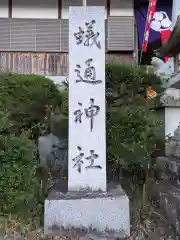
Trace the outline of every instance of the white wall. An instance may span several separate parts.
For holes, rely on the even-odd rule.
[[[105,18],[107,18],[107,11],[106,7],[107,3],[106,2],[108,1],[104,0],[87,0],[87,5],[90,6],[104,6],[105,8]]]
[[[58,17],[58,0],[33,0],[29,1],[21,0],[12,0],[12,17],[15,18],[42,18],[57,19]],[[133,0],[110,0],[110,16],[133,16],[134,14],[133,4]],[[62,18],[67,20],[68,16],[68,12],[69,6],[81,6],[82,4],[82,0],[62,0]],[[8,17],[8,0],[0,0],[0,17]],[[87,5],[92,6],[103,6],[103,4],[106,8],[106,0],[87,0]],[[106,15],[105,18],[107,17]]]
[[[169,133],[172,137],[174,134],[174,132],[177,128],[179,124],[180,120],[180,108],[178,107],[166,107],[165,110],[165,136],[169,135]]]
[[[134,16],[134,13],[133,0],[110,0],[110,16]]]
[[[166,107],[165,108],[164,119],[165,123],[164,124],[164,128],[165,136],[169,135],[169,134],[173,136],[174,134],[174,132],[177,128],[179,124],[180,120],[180,107],[172,107],[168,106]],[[171,88],[167,88],[162,97],[162,101],[164,98],[164,100],[168,98],[168,97],[172,98],[171,97],[178,100],[180,97],[180,89]],[[166,102],[165,100],[164,102]]]
[[[28,1],[22,0],[12,0],[12,17],[15,18],[38,18],[57,19],[58,17],[58,0],[32,0]]]
[[[110,16],[134,16],[133,0],[110,0]],[[68,9],[70,5],[73,6],[81,6],[82,4],[82,0],[62,0],[62,17],[63,19],[67,19],[68,17]],[[106,2],[108,1],[104,0],[87,0],[87,5],[90,6],[105,6],[105,8],[107,4]],[[104,17],[107,18],[107,15]]]
[[[1,18],[6,17],[4,18],[8,17],[8,0],[0,0],[0,16]]]
[[[82,6],[82,4],[83,0],[62,0],[62,18],[64,19],[68,19],[68,16],[69,6]],[[87,0],[87,6],[105,6],[106,8],[106,0]],[[106,19],[107,17],[107,12],[105,17]]]

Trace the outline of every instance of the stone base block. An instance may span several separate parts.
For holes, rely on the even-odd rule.
[[[111,232],[118,233],[122,236],[129,236],[130,232],[130,221],[129,204],[129,200],[127,196],[120,185],[110,184],[106,193],[102,192],[92,192],[88,191],[74,192],[66,192],[58,191],[58,188],[56,187],[52,190],[48,197],[45,201],[45,211],[44,228],[45,234],[49,234],[53,232],[53,230],[77,229],[81,229],[86,232]]]

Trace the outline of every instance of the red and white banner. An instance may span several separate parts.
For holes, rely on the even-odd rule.
[[[144,38],[142,46],[142,52],[146,52],[147,50],[148,40],[149,38],[150,28],[153,17],[156,10],[156,4],[157,0],[150,0],[149,5],[147,16],[145,29]]]
[[[164,45],[166,43],[170,36],[172,32],[172,30],[170,29],[164,31],[160,31],[161,41],[162,45]],[[164,61],[167,62],[169,59],[169,57],[165,57]]]
[[[163,11],[159,11],[155,12],[150,26],[152,30],[153,30],[160,33],[161,41],[161,45],[164,45],[168,40],[172,32],[172,23],[167,13]],[[169,58],[167,57],[164,58],[165,62],[167,62]]]

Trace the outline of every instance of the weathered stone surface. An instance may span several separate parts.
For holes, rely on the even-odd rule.
[[[125,237],[123,235],[125,234],[118,233],[120,234],[116,233],[106,233],[102,234],[98,233],[94,232],[96,233],[88,233],[84,236],[79,238],[81,239],[78,240],[125,240]]]
[[[173,139],[177,141],[180,141],[180,124],[178,127],[174,132],[174,134]]]
[[[159,168],[163,171],[169,170],[169,171],[173,173],[177,173],[179,166],[180,168],[180,163],[176,161],[174,160],[176,159],[172,159],[170,160],[169,158],[165,157],[159,157],[156,159],[156,163]]]
[[[68,186],[70,191],[78,190],[88,187],[95,190],[101,189],[101,190],[106,191],[106,138],[105,113],[106,109],[105,96],[105,36],[104,7],[96,6],[89,6],[87,7],[70,7],[69,10],[69,88],[69,134],[68,165]],[[93,32],[97,33],[96,43],[91,39],[88,45],[86,45],[87,41],[85,32],[81,45],[77,42],[80,41],[75,37],[79,30],[78,25],[86,32],[86,29],[91,26]],[[89,165],[93,159],[93,166]],[[75,67],[80,66],[80,68]]]
[[[39,154],[41,163],[46,165],[49,168],[52,175],[53,178],[53,176],[58,177],[58,174],[61,168],[67,168],[67,139],[60,139],[51,133],[45,136],[42,136],[39,138],[38,145]]]
[[[0,240],[25,240],[24,236],[23,236],[19,233],[17,232],[12,233],[14,234],[8,234],[2,237],[0,237]]]
[[[50,120],[49,121],[49,125],[50,131],[52,134],[58,138],[62,139],[66,139],[68,135],[68,117],[62,114],[58,114],[60,115],[55,115],[51,116]]]
[[[82,228],[87,230],[87,232],[92,229],[98,232],[106,232],[110,233],[111,230],[113,234],[116,232],[120,233],[124,233],[124,235],[129,235],[130,231],[129,200],[127,196],[120,185],[116,185],[116,188],[107,188],[110,190],[106,193],[100,192],[91,192],[90,191],[88,195],[87,192],[83,193],[75,192],[63,193],[64,189],[60,192],[56,192],[58,188],[49,193],[49,195],[45,202],[45,215],[44,228],[45,233],[52,233],[54,225],[60,229]]]
[[[46,163],[48,155],[50,154],[52,150],[52,146],[54,145],[58,145],[59,143],[59,139],[51,133],[49,134],[48,135],[39,137],[38,144],[38,148],[41,161],[44,161],[42,162]]]
[[[159,201],[159,206],[163,209],[165,214],[166,214],[167,218],[171,224],[175,227],[176,227],[178,214],[178,206],[180,206],[180,189],[177,188],[171,185],[168,181],[164,181],[160,182],[150,179],[149,182],[149,190],[151,194],[155,199]]]
[[[179,158],[180,158],[180,141],[177,140],[172,138],[173,139],[168,140],[165,145],[166,151],[166,156],[173,156]]]
[[[173,107],[177,106],[175,107],[179,107],[180,105],[180,91],[179,89],[171,88],[167,88],[162,96],[160,96],[160,103],[164,106]]]
[[[105,107],[106,103],[105,98],[105,25],[104,18],[105,14],[104,7],[91,7],[70,7],[69,12],[69,84],[68,88],[69,94],[69,117],[68,162],[68,190],[65,194],[62,190],[51,192],[45,201],[44,228],[45,233],[50,234],[56,231],[79,229],[86,229],[88,233],[95,229],[98,232],[124,232],[125,236],[129,236],[130,232],[129,199],[120,186],[110,192],[107,191],[106,154],[106,144]],[[95,31],[94,37],[88,38],[86,33],[90,30]],[[82,39],[79,38],[79,29],[83,29]],[[53,135],[59,136],[53,131]],[[97,239],[95,234],[93,237]]]
[[[176,160],[178,159],[172,158],[163,157],[159,157],[156,159],[156,163],[158,174],[158,180],[162,180],[164,181],[168,180],[171,181],[172,184],[178,187],[180,187],[180,161]]]

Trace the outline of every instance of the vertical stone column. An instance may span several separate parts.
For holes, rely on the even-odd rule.
[[[78,191],[86,189],[106,191],[106,143],[105,120],[105,25],[104,16],[105,12],[104,7],[70,7],[69,14],[69,143],[68,166],[68,191]]]
[[[60,230],[67,231],[71,229],[79,231],[81,229],[95,234],[103,238],[112,239],[119,237],[119,239],[125,239],[130,233],[129,199],[120,185],[115,184],[109,185],[107,192],[106,175],[106,126],[105,108],[106,104],[105,95],[105,30],[104,7],[88,7],[70,7],[69,12],[69,129],[68,166],[68,190],[66,191],[57,184],[51,192],[45,202],[45,217],[44,224],[45,233],[53,232],[54,226]],[[87,236],[84,238],[91,238]]]

